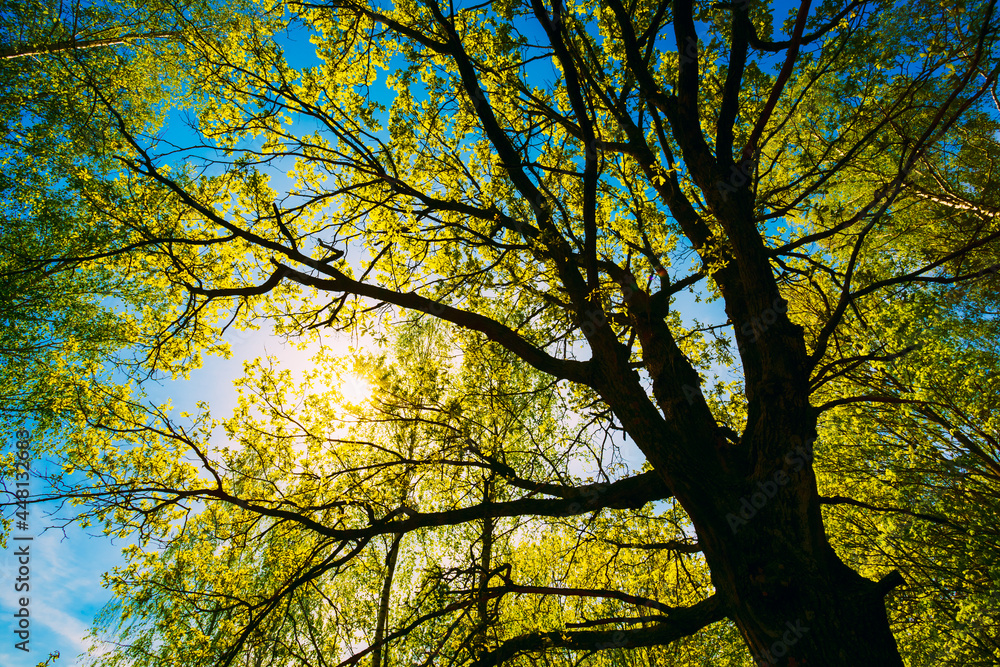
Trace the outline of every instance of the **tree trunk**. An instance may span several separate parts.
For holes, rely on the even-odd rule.
[[[645,419],[639,410],[616,410],[645,453],[692,520],[715,585],[758,665],[903,667],[889,624],[882,597],[900,580],[898,574],[875,584],[854,572],[837,557],[826,536],[812,461],[817,415],[808,402],[807,382],[800,377],[782,381],[772,369],[795,368],[789,360],[774,353],[761,364],[766,379],[749,391],[747,426],[736,443],[719,435],[710,419],[694,420],[698,406],[683,400],[660,401],[669,424],[679,422],[684,426],[665,437],[652,434],[654,419]],[[787,348],[805,348],[800,340],[791,342]]]
[[[375,647],[372,653],[372,667],[383,667],[388,664],[388,652],[381,644],[384,638],[391,598],[392,585],[397,562],[400,545],[403,534],[399,533],[394,535],[386,560],[386,572],[381,593],[374,642]]]
[[[721,522],[714,511],[714,520],[699,528],[699,537],[712,572],[714,585],[729,601],[731,614],[758,665],[903,667],[889,624],[883,598],[890,589],[903,581],[896,572],[877,583],[863,578],[842,562],[829,544],[822,521],[816,481],[811,465],[811,445],[797,445],[769,468],[759,465],[739,493],[726,492],[728,507]]]
[[[852,666],[899,667],[903,665],[888,623],[883,597],[894,580],[888,578],[881,584],[863,578],[841,562],[830,548],[823,557],[811,558],[763,546],[754,553],[748,551],[743,559],[729,564],[723,576],[729,579],[727,592],[734,601],[731,614],[758,666],[799,665],[841,667]],[[734,586],[730,585],[737,573],[744,573]]]
[[[480,560],[480,571],[479,594],[477,602],[477,609],[479,621],[483,628],[483,633],[487,630],[489,622],[488,605],[488,590],[492,557],[494,521],[488,517],[483,520],[482,537],[482,548]],[[492,489],[494,478],[492,473],[484,483],[483,504],[492,502]]]

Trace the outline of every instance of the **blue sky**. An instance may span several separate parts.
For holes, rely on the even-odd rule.
[[[102,574],[123,563],[120,550],[129,542],[107,537],[96,526],[84,530],[74,525],[59,530],[61,513],[50,516],[55,507],[31,505],[28,532],[14,531],[14,535],[32,535],[29,609],[31,615],[29,654],[15,649],[12,621],[20,593],[14,593],[12,584],[17,574],[16,544],[11,540],[6,550],[0,551],[0,581],[5,582],[0,600],[0,616],[5,620],[0,626],[0,667],[33,667],[57,650],[61,657],[53,664],[59,667],[73,667],[84,663],[77,658],[87,647],[84,639],[97,613],[110,599],[110,593],[101,586]],[[236,404],[236,395],[232,382],[243,374],[243,362],[267,355],[278,357],[284,366],[301,372],[314,352],[295,349],[267,333],[255,332],[250,335],[235,332],[227,336],[232,346],[232,358],[207,357],[203,367],[193,372],[189,380],[165,381],[157,387],[147,387],[150,400],[158,403],[170,399],[174,415],[185,410],[194,410],[196,401],[209,400],[214,415],[228,418]],[[338,355],[346,355],[351,341],[347,336],[325,336],[324,344]],[[41,480],[34,479],[31,492],[40,495],[47,491]]]
[[[35,505],[31,510],[31,527],[27,534],[35,536],[31,543],[30,652],[26,654],[14,648],[11,621],[18,597],[7,584],[0,598],[0,616],[7,621],[0,626],[0,667],[33,667],[56,650],[61,656],[54,664],[60,667],[74,667],[84,663],[77,657],[87,649],[84,639],[97,613],[110,599],[110,593],[101,586],[102,574],[123,563],[120,552],[128,542],[107,537],[96,526],[84,530],[74,525],[61,529],[52,527],[62,523]],[[190,380],[165,381],[159,387],[149,389],[150,399],[156,402],[171,399],[174,415],[185,410],[193,410],[197,401],[208,400],[216,418],[228,417],[236,404],[236,393],[231,383],[243,373],[243,362],[265,355],[278,357],[284,366],[300,371],[307,365],[313,352],[294,349],[278,338],[264,333],[242,334],[237,332],[227,337],[233,348],[232,358],[207,357],[204,366],[191,374]],[[694,303],[693,297],[685,293],[676,307],[687,317],[716,322],[726,320],[719,304]],[[17,568],[14,542],[10,542],[8,550],[0,551],[0,581],[13,582]],[[325,337],[324,344],[337,355],[346,355],[352,342],[347,336]],[[634,446],[628,442],[622,452],[634,467],[642,463]],[[38,494],[46,492],[40,480],[36,480],[31,492]]]

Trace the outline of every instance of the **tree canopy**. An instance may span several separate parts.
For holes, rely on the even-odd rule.
[[[5,104],[35,104],[5,120],[6,189],[4,276],[14,277],[1,346],[3,386],[73,387],[9,395],[13,426],[46,410],[39,452],[64,464],[54,494],[74,503],[79,520],[137,540],[107,581],[116,598],[98,620],[92,663],[99,665],[605,664],[992,665],[1000,658],[1000,436],[998,358],[1000,56],[995,1],[709,2],[642,0],[462,3],[331,0],[313,3],[164,6],[163,15],[111,2],[85,30],[41,29],[5,7],[4,75],[17,83]],[[321,350],[303,378],[267,358],[247,365],[235,414],[219,420],[208,408],[178,417],[142,399],[142,378],[194,369],[205,351],[226,354],[225,331],[263,327]],[[321,343],[331,329],[377,341],[349,358],[334,358]],[[71,374],[39,371],[51,349],[87,350]],[[65,73],[62,96],[29,78],[25,63]],[[112,377],[97,368],[110,350],[133,353]],[[359,377],[371,388],[361,399],[343,389]]]

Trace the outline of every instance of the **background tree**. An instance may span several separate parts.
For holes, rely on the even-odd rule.
[[[324,452],[313,471],[297,471],[289,432],[308,440],[308,422],[281,408],[283,380],[268,374],[266,424],[243,414],[242,449],[232,455],[209,450],[210,417],[200,416],[189,434],[113,395],[62,452],[95,483],[67,491],[113,528],[163,539],[195,503],[206,503],[165,563],[142,556],[141,589],[160,591],[153,617],[123,629],[145,634],[103,660],[169,661],[179,645],[197,646],[201,660],[291,663],[345,656],[370,637],[382,638],[378,654],[402,662],[448,660],[486,665],[515,660],[658,660],[664,650],[684,653],[736,631],[757,662],[902,665],[896,642],[919,660],[994,660],[997,628],[962,621],[995,601],[989,561],[995,545],[997,435],[960,388],[971,382],[990,401],[996,335],[991,315],[937,306],[939,298],[965,295],[991,309],[999,234],[989,193],[997,109],[990,106],[997,79],[995,3],[803,2],[785,19],[763,3],[632,2],[440,4],[434,1],[377,4],[293,3],[294,25],[315,41],[318,63],[290,62],[268,32],[249,27],[221,42],[190,43],[191,73],[200,83],[183,97],[198,119],[189,149],[166,146],[134,126],[113,95],[89,88],[115,133],[122,173],[113,195],[82,189],[114,222],[118,254],[130,258],[129,279],[158,288],[178,314],[168,329],[192,333],[192,347],[166,345],[154,316],[143,322],[160,365],[178,363],[213,340],[211,326],[235,309],[240,326],[269,316],[284,333],[303,337],[328,325],[373,332],[403,312],[421,312],[458,327],[448,335],[467,357],[481,347],[490,368],[533,368],[510,383],[552,388],[588,425],[579,437],[534,443],[527,456],[493,427],[518,410],[488,402],[513,392],[500,382],[456,416],[444,405],[413,405],[414,388],[391,419],[402,424],[378,443],[393,483],[356,474],[364,446]],[[338,601],[364,590],[374,611],[408,571],[417,538],[470,546],[443,566],[409,578],[415,598],[400,616],[339,617]],[[569,460],[548,455],[616,432],[626,434],[647,459],[645,472],[610,471],[594,456],[599,483],[570,478]],[[279,557],[223,574],[197,569],[193,559],[243,540]],[[427,448],[438,437],[421,428],[478,430],[490,436],[456,463]],[[727,321],[694,326],[677,309],[682,292],[694,288],[723,305]],[[346,596],[300,601],[300,589],[321,581]],[[541,550],[506,534],[513,519],[531,525]],[[702,388],[703,377],[722,367],[738,379]],[[245,532],[229,528],[213,540],[205,522],[214,515]],[[563,548],[574,569],[561,572],[548,555]],[[926,613],[957,619],[933,632]],[[417,496],[423,474],[441,480]],[[532,614],[509,600],[534,599]],[[390,71],[382,94],[377,69]]]
[[[188,83],[184,78],[188,42],[216,40],[248,19],[248,4],[240,2],[223,9],[199,2],[180,5],[148,3],[3,2],[0,6],[0,74],[4,87],[0,100],[0,203],[4,221],[0,228],[0,313],[4,324],[0,338],[0,406],[12,429],[29,419],[37,432],[55,427],[79,397],[76,386],[111,382],[115,364],[129,365],[123,376],[143,377],[151,353],[155,355],[170,338],[185,340],[185,332],[164,330],[151,345],[138,334],[138,320],[160,318],[168,307],[156,286],[128,280],[131,258],[120,258],[122,230],[113,210],[125,196],[117,188],[121,140],[106,113],[98,112],[102,98],[114,100],[120,117],[132,127],[152,134],[161,129],[166,113],[181,111],[175,101]],[[265,26],[267,7],[254,5],[260,24]],[[219,345],[202,340],[197,346],[218,350]],[[153,240],[139,234],[133,248]],[[130,207],[143,204],[130,198]]]

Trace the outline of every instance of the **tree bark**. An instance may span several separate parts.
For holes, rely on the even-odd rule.
[[[903,664],[889,626],[883,596],[902,579],[890,576],[878,583],[865,579],[842,562],[829,544],[823,530],[813,474],[808,466],[793,474],[800,461],[793,459],[792,465],[756,482],[741,495],[724,527],[715,525],[699,530],[699,540],[708,545],[705,554],[710,565],[716,589],[730,602],[730,618],[735,622],[758,665],[859,666],[899,666]],[[781,485],[785,477],[779,472],[799,477]]]
[[[111,46],[119,46],[136,40],[173,38],[181,35],[183,31],[173,30],[171,31],[153,31],[142,33],[130,33],[111,38],[95,39],[78,39],[74,37],[45,44],[9,45],[0,46],[0,60],[8,60],[46,55],[78,50]]]
[[[383,651],[382,643],[384,638],[391,598],[392,584],[397,562],[400,544],[403,534],[398,532],[393,538],[386,560],[386,572],[381,591],[377,622],[372,654],[372,667],[383,667],[388,664],[388,651]]]

